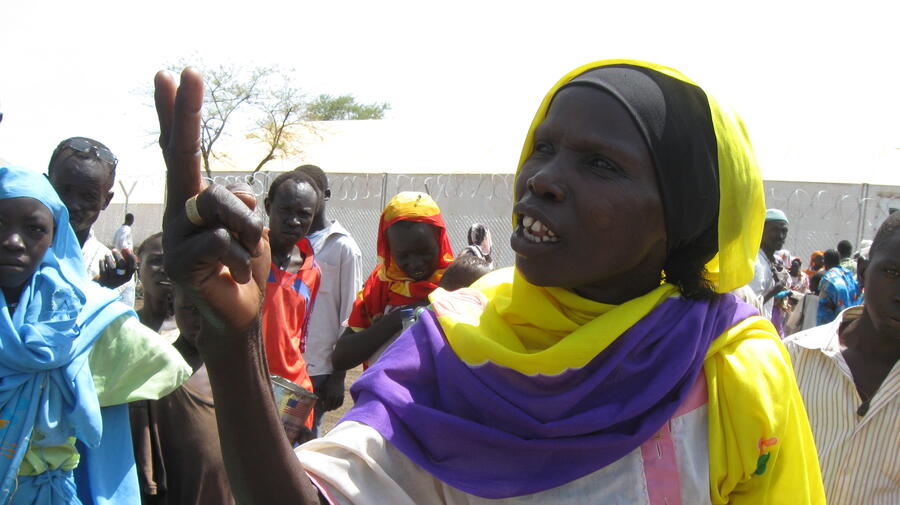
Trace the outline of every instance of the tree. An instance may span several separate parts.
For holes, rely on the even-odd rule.
[[[275,71],[270,67],[257,67],[248,71],[232,66],[220,66],[201,70],[206,84],[205,91],[204,104],[201,115],[201,151],[204,169],[209,177],[211,174],[209,163],[210,156],[215,157],[213,149],[216,142],[221,136],[225,128],[236,111],[243,106],[252,104],[258,100],[264,86],[262,82]]]
[[[297,128],[301,127],[311,130],[315,130],[313,126],[304,121],[306,107],[299,89],[292,86],[287,78],[280,89],[271,91],[266,99],[261,100],[258,106],[259,110],[263,113],[263,117],[257,121],[258,130],[249,134],[248,138],[256,139],[266,144],[268,151],[254,169],[253,174],[259,172],[265,164],[279,156],[286,157],[300,153],[299,149],[295,147],[298,135]]]
[[[358,103],[353,95],[347,94],[335,97],[328,94],[320,94],[307,105],[307,119],[315,121],[382,119],[386,110],[390,110],[390,106],[387,102],[366,104]]]
[[[259,172],[268,162],[280,157],[284,158],[301,153],[298,147],[301,129],[314,132],[317,128],[309,121],[340,119],[380,119],[390,107],[388,103],[360,104],[351,94],[334,97],[323,93],[310,102],[292,80],[292,71],[285,71],[277,67],[244,67],[236,65],[206,65],[198,57],[192,57],[190,63],[199,69],[205,80],[205,94],[201,117],[201,154],[206,175],[211,178],[210,160],[225,156],[215,151],[216,142],[228,131],[243,127],[246,137],[264,143],[267,151],[252,172]],[[185,59],[168,66],[171,71],[179,72],[189,64]]]

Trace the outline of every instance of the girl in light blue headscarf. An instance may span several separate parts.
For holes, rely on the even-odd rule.
[[[105,430],[122,428],[103,425],[100,407],[121,404],[143,398],[156,399],[173,390],[191,374],[178,352],[150,330],[140,325],[130,308],[116,301],[117,294],[92,282],[86,274],[79,243],[69,223],[67,210],[44,175],[22,169],[0,167],[0,366],[0,457],[0,504],[29,505],[73,505],[82,503],[78,494],[95,503],[103,503],[115,496],[118,484],[98,485],[87,494],[77,489],[72,473],[80,458],[75,448],[76,438],[88,447],[97,447]],[[97,485],[106,476],[97,476]]]

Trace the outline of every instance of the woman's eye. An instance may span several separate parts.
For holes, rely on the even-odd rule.
[[[609,171],[618,172],[619,170],[617,166],[605,158],[597,156],[598,157],[593,157],[588,160],[588,163],[593,169],[603,171]]]
[[[552,145],[548,142],[544,141],[537,141],[535,144],[534,151],[544,154],[553,154],[554,150]]]
[[[900,277],[900,270],[889,268],[885,270],[885,273],[894,278]]]
[[[29,227],[29,231],[36,234],[46,234],[48,230],[44,227],[39,225],[32,225],[30,226]]]

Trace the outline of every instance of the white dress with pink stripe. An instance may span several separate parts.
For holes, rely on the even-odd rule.
[[[686,400],[673,417],[657,434],[640,447],[614,463],[586,476],[559,487],[529,495],[502,499],[488,499],[468,494],[444,484],[416,465],[372,428],[353,421],[341,423],[325,437],[311,441],[296,449],[296,454],[312,479],[332,505],[410,505],[435,504],[458,505],[514,505],[537,504],[574,505],[597,504],[616,505],[710,505],[707,406],[706,382],[702,374]]]

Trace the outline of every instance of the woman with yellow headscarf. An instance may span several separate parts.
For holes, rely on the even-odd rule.
[[[747,283],[752,275],[765,212],[761,178],[743,124],[692,81],[673,69],[634,60],[606,60],[585,65],[564,76],[545,97],[526,136],[516,179],[512,239],[517,266],[487,275],[469,289],[431,294],[432,308],[398,339],[351,389],[356,405],[330,434],[297,448],[296,457],[325,500],[333,504],[572,504],[597,503],[658,504],[823,504],[824,498],[814,443],[785,349],[771,324],[727,292]],[[245,496],[264,502],[266,487]],[[231,480],[249,478],[249,472],[235,472]],[[237,435],[222,444],[239,444]]]

